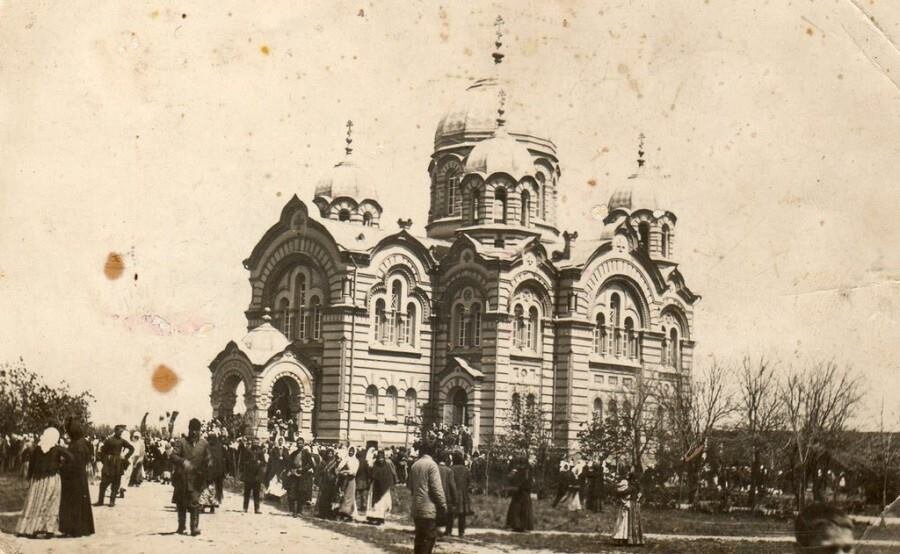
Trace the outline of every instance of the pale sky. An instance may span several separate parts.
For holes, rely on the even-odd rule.
[[[194,3],[0,2],[0,361],[23,359],[52,383],[62,379],[96,394],[95,420],[137,424],[145,411],[210,416],[208,363],[229,340],[244,336],[250,289],[242,262],[293,193],[308,202],[318,178],[341,158],[345,120],[354,119],[356,151],[381,189],[387,230],[399,216],[411,217],[420,233],[427,217],[428,165],[436,122],[473,79],[490,75],[494,18],[501,13],[506,21],[504,72],[514,83],[507,117],[513,126],[517,111],[539,116],[557,145],[563,171],[560,227],[589,236],[601,227],[593,214],[634,169],[637,134],[646,133],[649,166],[663,178],[658,195],[678,217],[676,253],[690,288],[703,296],[694,315],[700,365],[712,356],[735,360],[746,352],[796,360],[834,357],[864,374],[869,393],[861,422],[871,427],[883,396],[894,418],[900,416],[900,191],[897,165],[900,155],[900,3],[886,0],[788,1],[529,2],[489,3],[334,2]],[[150,374],[165,363],[182,379],[172,393],[159,394],[150,387]],[[112,282],[102,269],[110,250],[125,254],[125,276]]]

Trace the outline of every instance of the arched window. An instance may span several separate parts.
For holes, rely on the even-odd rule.
[[[641,248],[645,253],[649,253],[650,235],[650,224],[645,221],[639,224],[638,229],[640,238]]]
[[[634,324],[631,317],[626,317],[624,324],[624,333],[625,355],[629,358],[636,358],[636,351],[635,346],[636,342],[634,334]]]
[[[662,329],[663,336],[661,348],[661,365],[669,365],[668,342],[668,335],[667,331],[664,326]]]
[[[339,212],[338,217],[339,221],[349,221],[351,216],[350,210],[346,209],[341,209]]]
[[[461,304],[457,304],[454,309],[455,337],[455,345],[461,347],[466,346],[467,324],[465,313],[465,307]]]
[[[670,230],[668,226],[664,224],[662,227],[661,236],[661,253],[662,257],[668,257],[670,248]]]
[[[542,193],[543,187],[538,184],[535,196],[535,215],[537,218],[544,219],[543,208],[543,200]]]
[[[612,328],[612,337],[613,345],[611,350],[613,355],[617,356],[621,356],[621,337],[620,322],[621,302],[620,295],[613,293],[610,300],[610,325]]]
[[[593,418],[596,420],[602,420],[603,412],[602,400],[599,398],[595,398],[593,402]]]
[[[530,214],[531,208],[530,195],[527,190],[521,190],[521,208],[520,221],[521,225],[526,227],[529,226],[530,220]]]
[[[516,420],[521,414],[521,399],[519,393],[513,393],[511,397],[511,407],[510,405],[512,419]]]
[[[390,317],[392,324],[390,328],[388,342],[400,341],[402,330],[402,313],[401,304],[402,286],[399,280],[394,280],[392,284],[391,293],[391,312]]]
[[[300,273],[296,275],[295,284],[295,310],[297,323],[295,332],[297,338],[304,338],[306,331],[306,315],[305,310],[307,289],[306,274]]]
[[[366,390],[366,411],[365,413],[366,417],[376,418],[378,413],[378,388],[374,385],[369,385]]]
[[[280,329],[285,336],[289,338],[291,337],[292,327],[292,314],[290,309],[289,300],[286,298],[281,298],[278,311],[278,317],[280,325]]]
[[[506,190],[502,188],[495,189],[494,221],[497,223],[501,223],[505,224],[507,220],[508,199]]]
[[[385,307],[385,301],[381,299],[376,300],[375,319],[375,337],[377,341],[383,342],[386,337],[386,329],[387,319]]]
[[[407,344],[414,345],[416,341],[416,307],[414,303],[411,302],[407,304],[404,326],[404,332],[402,338],[402,342]]]
[[[470,310],[472,311],[471,324],[472,340],[471,344],[474,346],[480,346],[481,336],[482,314],[480,304],[475,303]]]
[[[473,189],[472,194],[472,223],[476,224],[480,223],[481,211],[481,194],[479,189]]]
[[[417,394],[414,388],[410,388],[406,390],[405,401],[405,413],[406,417],[416,417],[418,412],[417,405]]]
[[[618,408],[617,401],[614,399],[610,399],[609,402],[609,411],[610,417],[615,418],[619,417],[618,416]]]
[[[680,368],[680,343],[677,329],[673,328],[670,331],[669,337],[671,344],[670,349],[670,355],[671,357],[670,364],[673,368],[678,369]]]
[[[536,176],[539,185],[538,189],[539,199],[537,203],[539,216],[541,219],[546,220],[547,218],[548,192],[548,188],[546,184],[546,179],[543,173],[539,172]]]
[[[602,313],[598,313],[595,320],[594,337],[594,354],[601,355],[605,354],[606,348],[606,329],[605,318]]]
[[[526,409],[529,413],[530,412],[534,410],[536,405],[536,399],[534,394],[528,394],[526,397]]]
[[[514,346],[520,348],[525,348],[525,326],[524,309],[520,304],[514,308]]]
[[[456,212],[456,208],[459,184],[459,177],[457,172],[448,176],[447,187],[447,215],[454,215]]]
[[[372,215],[370,212],[366,212],[363,216],[363,225],[366,226],[371,226],[372,224]]]
[[[625,400],[623,404],[624,412],[624,416],[628,418],[632,418],[634,416],[633,412],[633,408],[631,403],[629,400]]]
[[[538,309],[533,306],[529,309],[529,313],[527,329],[527,348],[531,350],[537,351],[539,346],[540,328],[540,323]]]
[[[310,301],[310,305],[311,321],[310,325],[311,331],[311,338],[314,340],[320,340],[321,336],[321,307],[319,299],[317,296],[313,296]]]
[[[386,390],[385,405],[385,418],[388,420],[396,420],[397,416],[397,405],[398,395],[396,387],[391,386]]]
[[[467,412],[468,397],[466,391],[461,388],[457,388],[452,397],[452,407],[453,411],[452,416],[452,424],[459,425],[467,425],[468,421]]]

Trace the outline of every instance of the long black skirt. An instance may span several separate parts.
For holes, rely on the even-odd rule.
[[[59,515],[59,529],[62,534],[76,537],[81,536],[92,535],[95,531],[87,475],[85,471],[63,474],[61,480],[61,497]]]
[[[507,515],[506,525],[512,529],[518,531],[528,531],[534,529],[534,515],[531,495],[527,492],[517,492],[512,496]]]

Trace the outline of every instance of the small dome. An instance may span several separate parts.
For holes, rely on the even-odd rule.
[[[475,173],[487,177],[496,173],[506,173],[518,182],[522,177],[535,175],[534,159],[526,147],[508,134],[503,126],[493,136],[476,144],[466,158],[465,173],[470,174]]]
[[[241,349],[250,359],[252,363],[259,365],[263,364],[276,354],[283,351],[291,343],[279,330],[272,326],[269,320],[272,319],[267,314],[264,318],[264,322],[253,329],[241,339]]]
[[[497,98],[501,83],[496,78],[478,80],[466,89],[464,94],[447,109],[437,125],[434,137],[434,145],[435,149],[483,139],[490,137],[497,127],[496,121],[497,113]],[[527,110],[515,109],[516,116],[509,128],[509,133],[520,140],[549,151],[555,155],[556,149],[545,128],[536,118],[529,117]],[[504,89],[509,85],[504,82]]]
[[[330,200],[343,197],[351,198],[359,203],[366,199],[378,202],[378,196],[373,179],[348,156],[345,160],[335,165],[333,169],[319,181],[316,187],[314,197]]]
[[[658,200],[654,184],[645,178],[633,176],[629,178],[627,184],[615,190],[610,197],[607,205],[609,213],[615,210],[623,210],[629,213],[642,209],[646,209],[654,212],[663,209]]]

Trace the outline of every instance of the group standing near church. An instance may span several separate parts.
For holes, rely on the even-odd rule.
[[[364,520],[372,525],[383,525],[394,507],[393,487],[402,483],[410,488],[410,512],[415,528],[415,552],[431,552],[439,535],[466,535],[467,519],[474,514],[470,493],[473,487],[473,473],[483,461],[476,451],[471,454],[459,447],[439,451],[431,441],[419,441],[411,448],[319,444],[275,429],[269,439],[232,437],[222,428],[191,419],[187,435],[165,439],[142,436],[140,432],[128,433],[125,425],[117,425],[104,440],[87,438],[80,422],[67,421],[62,437],[58,428],[50,426],[31,445],[23,458],[29,491],[15,532],[27,537],[84,536],[95,533],[92,507],[114,506],[125,498],[128,487],[138,487],[147,480],[172,485],[171,501],[177,514],[177,534],[200,535],[200,514],[207,510],[213,514],[223,501],[225,477],[230,474],[243,484],[243,511],[259,514],[262,498],[286,498],[288,513],[297,518],[308,508],[317,517],[349,522]],[[557,496],[551,505],[563,510],[602,510],[604,467],[599,461],[587,462],[576,458],[560,462]],[[534,456],[509,460],[507,527],[518,533],[535,529],[534,504],[537,488]],[[637,477],[620,469],[613,487],[618,512],[612,537],[618,544],[643,545],[640,511],[641,490]],[[99,478],[95,504],[91,503],[90,481]]]

